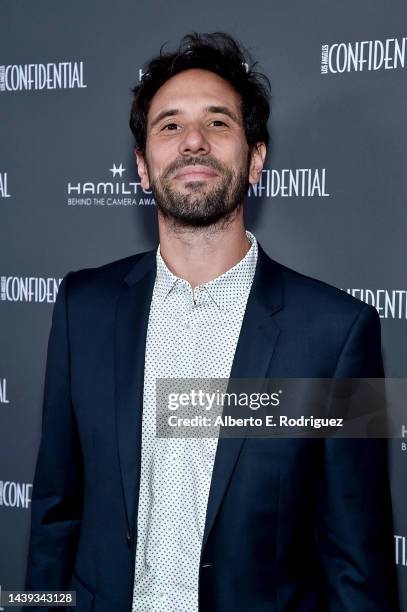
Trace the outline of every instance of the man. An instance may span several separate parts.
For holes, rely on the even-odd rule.
[[[371,307],[330,286],[297,273],[270,259],[243,222],[243,200],[249,184],[258,182],[267,152],[268,81],[253,71],[235,40],[223,33],[185,36],[178,51],[153,58],[135,91],[130,124],[137,141],[136,156],[142,187],[152,190],[158,207],[159,248],[93,269],[69,273],[61,284],[54,312],[48,351],[42,437],[33,487],[31,535],[26,588],[41,590],[75,589],[78,612],[255,612],[274,610],[282,612],[387,612],[397,610],[392,543],[391,510],[384,439],[339,439],[159,438],[155,435],[156,379],[164,378],[383,377],[379,317]]]

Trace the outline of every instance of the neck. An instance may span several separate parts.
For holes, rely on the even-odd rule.
[[[204,228],[195,228],[175,226],[159,213],[158,218],[160,249],[161,256],[169,269],[175,275],[188,281],[193,288],[199,285],[210,281],[219,276],[231,268],[244,258],[250,248],[249,242],[245,233],[242,208],[235,217],[226,223],[218,224]]]

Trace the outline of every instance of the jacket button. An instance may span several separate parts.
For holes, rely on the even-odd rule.
[[[131,542],[131,534],[130,530],[128,530],[126,535],[126,539],[129,546],[130,546]]]

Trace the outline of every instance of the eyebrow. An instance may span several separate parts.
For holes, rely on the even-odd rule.
[[[205,112],[212,113],[216,113],[223,114],[227,116],[235,122],[235,123],[240,124],[240,121],[237,115],[227,107],[223,106],[209,106],[204,109]]]
[[[158,114],[151,124],[151,128],[152,128],[159,123],[162,119],[173,116],[179,114],[179,110],[177,109],[169,109],[163,111]]]
[[[209,106],[202,109],[207,113],[214,113],[223,114],[227,116],[235,122],[235,123],[240,124],[239,119],[235,113],[225,106]],[[180,109],[168,109],[160,112],[152,122],[151,124],[151,128],[155,127],[160,121],[168,117],[172,117],[180,114]]]

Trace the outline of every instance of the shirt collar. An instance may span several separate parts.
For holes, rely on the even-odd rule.
[[[231,309],[239,299],[247,298],[251,287],[256,267],[258,254],[258,247],[256,238],[250,231],[246,230],[246,235],[251,244],[250,249],[242,260],[221,275],[212,280],[197,287],[194,294],[191,285],[184,279],[177,276],[170,271],[162,258],[159,245],[156,252],[157,271],[155,287],[155,298],[160,302],[164,302],[174,290],[188,293],[192,303],[193,294],[198,301],[207,299],[207,296],[216,303],[219,308],[226,311]]]

